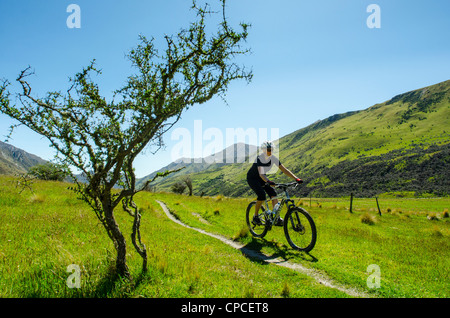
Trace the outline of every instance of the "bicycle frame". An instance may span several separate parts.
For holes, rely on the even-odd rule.
[[[315,246],[317,238],[317,232],[315,224],[312,218],[305,209],[296,206],[294,200],[291,198],[287,189],[292,186],[297,186],[296,182],[284,184],[275,184],[275,187],[283,191],[272,198],[266,199],[261,207],[261,211],[255,216],[253,207],[255,207],[257,201],[253,201],[247,206],[246,215],[246,221],[250,231],[253,236],[259,238],[263,238],[271,229],[273,225],[280,225],[279,220],[282,208],[286,205],[287,209],[283,224],[285,236],[290,246],[295,250],[307,252],[311,251]],[[277,199],[280,205],[279,209],[274,213],[269,208],[269,201]],[[253,221],[257,216],[260,222]]]
[[[294,200],[291,199],[289,194],[287,190],[290,185],[295,184],[293,183],[291,184],[277,184],[276,183],[275,188],[279,188],[283,190],[281,193],[277,194],[277,196],[272,198],[266,199],[264,204],[265,206],[265,212],[266,218],[268,218],[272,224],[280,217],[280,212],[285,204],[287,204],[287,208],[288,210],[295,206]],[[278,200],[280,205],[274,216],[272,209],[269,209],[269,202],[271,202],[276,199]]]

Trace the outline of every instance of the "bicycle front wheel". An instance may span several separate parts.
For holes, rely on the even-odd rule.
[[[255,237],[261,238],[265,236],[268,230],[268,227],[266,226],[265,209],[262,205],[261,207],[258,216],[260,222],[256,223],[253,221],[256,201],[252,201],[248,206],[246,212],[246,221],[249,229],[252,235]]]
[[[284,230],[286,238],[291,247],[297,250],[307,252],[311,251],[315,245],[317,236],[315,224],[312,218],[307,211],[299,207],[294,207],[288,211],[285,217],[284,224]]]

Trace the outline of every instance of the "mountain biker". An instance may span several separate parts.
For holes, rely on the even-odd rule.
[[[257,215],[261,206],[266,199],[266,192],[272,200],[272,205],[274,208],[278,201],[276,198],[277,194],[273,187],[276,184],[267,178],[266,173],[271,169],[274,164],[286,175],[292,178],[300,184],[304,181],[297,177],[285,167],[284,167],[276,156],[272,155],[273,143],[269,141],[265,141],[261,146],[262,153],[257,157],[247,174],[247,181],[252,190],[257,194],[257,200],[255,206],[255,212],[252,223],[259,225],[263,224]],[[280,217],[278,221],[275,225],[279,226],[283,226],[283,219]]]

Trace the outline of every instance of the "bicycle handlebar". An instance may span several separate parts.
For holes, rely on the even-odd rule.
[[[295,186],[301,185],[298,182],[294,181],[295,182],[285,183],[276,183],[274,187],[279,188],[287,188],[293,186],[297,187]]]

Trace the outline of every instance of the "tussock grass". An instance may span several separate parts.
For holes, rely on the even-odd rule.
[[[284,298],[289,298],[290,296],[290,289],[289,285],[285,282],[283,285],[283,288],[281,292],[281,296]]]
[[[376,217],[373,215],[369,213],[365,213],[360,216],[360,218],[361,222],[365,224],[372,225],[374,225],[376,222]]]
[[[444,210],[442,216],[444,218],[449,218],[449,212],[447,208],[445,209]]]
[[[42,203],[46,200],[45,196],[39,194],[35,194],[31,196],[29,200],[32,203]]]
[[[244,224],[236,235],[233,236],[233,240],[237,241],[238,240],[245,238],[250,235],[248,227],[246,224]]]

